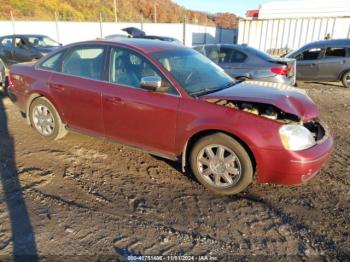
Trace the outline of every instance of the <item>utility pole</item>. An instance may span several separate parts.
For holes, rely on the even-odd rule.
[[[12,10],[10,10],[10,15],[12,23],[13,30],[13,34],[16,34],[15,25],[15,21]]]
[[[100,13],[100,23],[99,21],[100,27],[100,37],[102,40],[103,36],[103,23],[102,25],[103,22],[102,13]]]
[[[57,41],[60,42],[59,33],[58,20],[59,22],[59,16],[57,11],[55,11],[54,16],[55,14],[55,19],[56,33]]]
[[[157,23],[157,4],[155,4],[154,7],[154,23]]]
[[[118,22],[117,7],[117,0],[114,0],[114,12],[115,22],[117,23]]]

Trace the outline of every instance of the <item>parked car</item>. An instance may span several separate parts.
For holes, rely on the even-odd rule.
[[[137,28],[133,27],[123,28],[122,30],[128,33],[130,38],[131,37],[134,38],[151,39],[163,41],[172,42],[177,44],[182,45],[181,41],[175,38],[166,36],[148,35],[143,31]]]
[[[104,39],[109,40],[116,40],[122,38],[128,38],[128,37],[127,35],[119,34],[111,34],[113,35],[108,35],[104,37]]]
[[[4,89],[5,85],[6,77],[5,66],[2,60],[0,58],[0,87],[1,85]]]
[[[9,35],[0,37],[0,57],[7,66],[9,66],[16,63],[33,61],[38,59],[46,55],[50,52],[61,46],[61,44],[52,39],[47,36],[41,35]]]
[[[335,40],[324,40],[310,43],[291,53],[286,56],[288,58],[295,58],[297,61],[297,80],[308,81],[341,81],[344,87],[350,87],[350,39],[339,39]]]
[[[221,67],[232,77],[238,79],[251,79],[270,82],[282,83],[291,85],[295,84],[295,59],[274,58],[267,54],[249,46],[245,45],[223,44],[213,44],[211,45],[204,45],[196,46],[193,48],[206,56]]]
[[[205,187],[219,194],[235,194],[245,189],[252,181],[256,170],[259,183],[300,184],[310,179],[318,172],[329,156],[333,145],[333,140],[325,124],[319,120],[319,111],[311,99],[300,90],[290,86],[274,84],[274,88],[265,83],[257,81],[235,81],[213,62],[193,49],[164,42],[140,39],[127,39],[117,41],[92,41],[73,44],[60,49],[35,63],[17,64],[12,67],[9,74],[9,95],[11,99],[27,117],[28,122],[38,134],[47,139],[61,139],[70,129],[103,137],[150,152],[168,159],[182,161],[183,171],[189,165],[194,175]]]

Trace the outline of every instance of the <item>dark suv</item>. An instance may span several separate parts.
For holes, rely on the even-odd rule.
[[[338,39],[336,40],[326,40],[310,43],[287,55],[287,58],[295,58],[297,61],[297,80],[308,81],[342,81],[344,87],[350,87],[350,39]]]
[[[9,35],[0,37],[0,58],[7,66],[11,66],[12,64],[24,62],[28,62],[36,60],[46,55],[50,52],[56,49],[61,46],[61,44],[47,36],[41,35]]]

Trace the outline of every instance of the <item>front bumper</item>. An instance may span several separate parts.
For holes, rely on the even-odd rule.
[[[323,141],[323,142],[305,150],[296,152],[285,150],[272,150],[260,149],[256,150],[257,161],[258,181],[260,183],[269,183],[289,185],[297,184],[301,184],[309,180],[317,174],[329,158],[333,147],[333,139],[329,134]]]

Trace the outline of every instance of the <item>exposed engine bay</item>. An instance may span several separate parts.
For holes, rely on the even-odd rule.
[[[298,117],[284,112],[272,105],[264,104],[262,103],[250,102],[232,101],[221,99],[211,99],[206,101],[217,104],[218,105],[225,106],[230,108],[234,108],[242,111],[261,116],[269,119],[278,121],[284,123],[290,123],[294,122],[299,123],[300,121]]]
[[[306,123],[302,123],[302,121],[296,116],[292,114],[286,113],[276,107],[272,105],[262,103],[250,102],[234,101],[222,99],[209,99],[205,101],[219,105],[227,107],[232,108],[263,117],[280,122],[284,124],[301,124],[311,132],[316,142],[317,142],[325,138],[326,133],[326,129],[322,125],[317,119]]]

